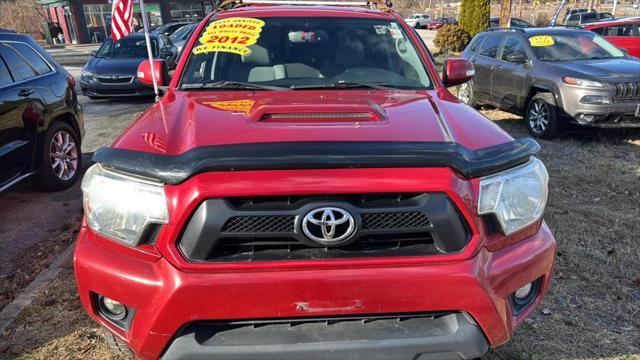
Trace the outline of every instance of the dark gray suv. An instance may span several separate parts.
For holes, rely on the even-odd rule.
[[[602,127],[640,127],[640,59],[631,57],[595,33],[575,28],[554,28],[500,29],[477,34],[462,54],[474,64],[476,74],[473,81],[460,86],[458,98],[470,105],[492,105],[523,116],[532,135],[543,138],[551,138],[557,136],[563,121],[582,125]]]

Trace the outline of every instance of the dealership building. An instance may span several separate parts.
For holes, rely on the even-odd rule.
[[[66,43],[82,44],[87,43],[102,43],[110,32],[112,0],[38,0],[38,4],[44,8],[47,22],[58,24],[62,31]],[[171,22],[188,22],[199,21],[207,14],[213,10],[215,0],[197,1],[145,0],[145,5],[150,21],[150,26],[154,27]],[[142,23],[139,3],[135,1],[134,10],[135,14],[134,24],[137,29],[141,27]]]

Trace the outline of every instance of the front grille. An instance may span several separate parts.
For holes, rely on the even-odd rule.
[[[362,216],[363,229],[379,230],[382,229],[411,229],[428,227],[431,225],[429,219],[424,213],[418,212],[387,212],[383,213],[367,213]]]
[[[619,100],[625,100],[640,99],[640,82],[622,82],[614,85],[614,99]]]
[[[236,216],[229,219],[224,225],[221,232],[234,233],[264,233],[293,232],[295,217],[293,216]]]
[[[115,77],[107,77],[97,76],[98,80],[102,83],[107,84],[124,84],[132,82],[133,76],[120,76],[113,78]]]
[[[214,199],[206,200],[196,211],[187,225],[178,245],[185,257],[192,261],[223,262],[278,261],[287,260],[314,260],[406,256],[425,256],[458,252],[464,248],[470,237],[467,225],[451,201],[444,193],[386,194],[262,197]],[[357,225],[355,233],[343,242],[330,245],[319,243],[307,237],[302,229],[302,220],[309,212],[321,207],[336,207],[347,210],[354,218]]]

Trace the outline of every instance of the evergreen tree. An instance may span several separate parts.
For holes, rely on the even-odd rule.
[[[461,27],[469,33],[472,37],[479,33],[484,31],[489,27],[490,17],[490,0],[463,0],[461,7],[459,23]]]

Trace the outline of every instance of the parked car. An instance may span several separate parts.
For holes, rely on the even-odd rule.
[[[435,20],[430,22],[426,27],[430,30],[436,30],[447,24],[452,25],[457,25],[458,21],[454,18],[450,17],[440,17]]]
[[[182,27],[191,24],[190,22],[173,22],[149,28],[150,33],[162,34],[166,36],[170,36],[176,31]],[[136,31],[139,33],[143,33],[145,28],[140,28]]]
[[[549,138],[557,136],[563,124],[568,123],[597,127],[640,127],[640,59],[629,57],[616,47],[595,33],[579,29],[554,27],[550,28],[506,29],[481,33],[475,37],[462,54],[474,64],[476,75],[472,82],[464,85],[459,89],[459,97],[469,105],[489,104],[523,116],[531,134],[538,137]]]
[[[62,190],[74,185],[81,170],[81,139],[84,134],[83,113],[74,89],[75,79],[61,66],[35,41],[29,36],[9,31],[0,31],[0,192],[4,192],[12,186],[31,177],[39,187],[46,191]]]
[[[566,23],[569,18],[573,15],[578,14],[590,12],[595,12],[595,10],[594,9],[590,10],[587,8],[572,8],[574,9],[569,9],[566,13],[564,19],[564,23]]]
[[[164,24],[153,30],[153,32],[158,34],[162,34],[166,36],[170,36],[176,31],[184,26],[191,24],[189,23],[191,22],[172,22],[174,23],[170,23]]]
[[[447,59],[443,81],[418,34],[393,11],[345,7],[286,5],[249,4],[209,15],[196,43],[184,49],[182,63],[170,81],[163,77],[160,82],[167,89],[162,99],[132,123],[111,147],[98,149],[82,183],[86,216],[75,247],[75,270],[80,298],[90,316],[109,330],[108,338],[142,358],[189,359],[468,359],[481,357],[489,348],[504,344],[543,298],[551,282],[556,244],[542,217],[547,196],[547,171],[535,155],[540,146],[531,139],[515,140],[475,110],[459,102],[447,89],[473,77],[473,68],[467,59]],[[145,61],[139,66],[140,79],[150,85],[151,64]],[[247,45],[229,43],[235,35],[230,29],[241,29]]]
[[[640,57],[640,19],[636,18],[637,19],[630,19],[611,21],[593,23],[583,27],[586,29],[594,32],[602,36],[615,45],[624,50],[630,55],[636,57]]]
[[[426,14],[413,14],[406,18],[405,21],[408,25],[417,29],[423,28],[427,26],[431,19],[430,15]]]
[[[153,90],[141,84],[136,74],[138,66],[143,60],[148,59],[148,54],[144,34],[134,33],[115,42],[111,39],[107,39],[83,68],[80,83],[82,93],[92,99],[139,96],[153,96]],[[150,35],[154,58],[166,60],[170,66],[174,67],[178,56],[178,50],[165,35],[155,33]]]
[[[177,49],[179,53],[181,53],[186,43],[197,27],[198,23],[193,23],[184,26],[174,32],[170,37],[170,39]]]
[[[586,24],[612,19],[615,17],[611,13],[603,12],[597,12],[593,11],[591,12],[586,12],[574,14],[570,15],[565,22],[565,25],[576,26],[580,26]]]
[[[512,17],[510,22],[510,26],[508,27],[515,28],[523,28],[532,27],[532,24],[522,19]],[[499,17],[492,17],[490,20],[490,28],[498,28],[499,26]]]

